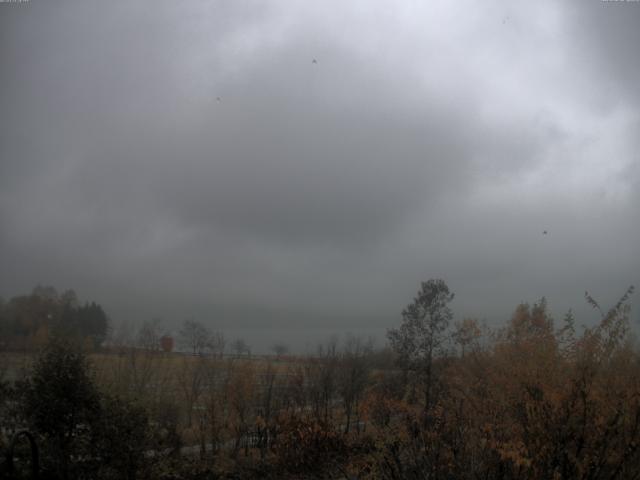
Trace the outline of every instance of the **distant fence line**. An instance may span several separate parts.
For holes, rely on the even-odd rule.
[[[95,353],[110,354],[121,354],[134,351],[160,355],[174,355],[190,357],[202,357],[215,359],[262,360],[293,361],[298,361],[302,359],[317,358],[312,355],[295,355],[287,354],[283,355],[271,354],[251,354],[245,353],[241,354],[233,353],[198,352],[174,350],[167,352],[160,349],[142,347],[138,346],[107,346],[95,351]]]

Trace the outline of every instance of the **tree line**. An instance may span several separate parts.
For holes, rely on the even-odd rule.
[[[388,330],[388,347],[376,350],[370,342],[354,336],[321,344],[315,355],[257,360],[239,356],[226,359],[206,349],[198,356],[178,356],[124,345],[115,355],[83,354],[82,345],[67,340],[50,343],[22,379],[0,382],[0,421],[3,425],[0,449],[15,430],[28,427],[42,445],[42,467],[55,478],[176,478],[187,479],[226,478],[470,479],[631,479],[640,477],[640,353],[629,326],[631,286],[614,306],[606,310],[588,293],[585,297],[600,319],[593,327],[578,328],[572,312],[555,322],[544,299],[532,304],[519,304],[503,326],[490,328],[471,318],[455,322],[450,306],[454,297],[445,281],[436,279],[423,282],[413,300],[402,311],[400,322]]]
[[[109,329],[109,320],[102,307],[94,302],[80,303],[76,294],[72,289],[59,293],[54,287],[36,286],[30,294],[15,296],[5,302],[0,299],[0,342],[4,348],[42,348],[47,342],[51,336],[79,339],[94,347],[100,346],[107,336]]]

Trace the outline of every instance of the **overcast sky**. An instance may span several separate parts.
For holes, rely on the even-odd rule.
[[[608,306],[631,284],[640,284],[640,2],[564,1],[239,1],[33,1],[0,4],[0,295],[7,299],[40,283],[75,289],[81,299],[99,301],[116,323],[161,317],[170,328],[190,316],[263,349],[276,339],[297,345],[312,343],[335,331],[379,335],[400,322],[400,313],[425,279],[443,277],[457,296],[452,306],[457,317],[474,316],[496,324],[507,319],[517,303],[546,296],[557,319],[571,306],[580,313],[579,324],[595,320],[584,304],[585,289]]]

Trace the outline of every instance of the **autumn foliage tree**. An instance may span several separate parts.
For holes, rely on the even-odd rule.
[[[0,302],[0,336],[4,345],[10,347],[35,347],[40,348],[45,345],[52,336],[63,337],[84,341],[92,347],[99,347],[106,338],[109,328],[109,319],[101,306],[94,302],[80,303],[76,294],[72,289],[59,293],[54,287],[36,286],[29,295],[20,295],[13,297],[6,302]]]
[[[396,418],[378,425],[373,478],[383,478],[592,479],[618,479],[637,478],[640,474],[640,355],[628,340],[631,287],[613,308],[605,311],[587,294],[587,299],[601,315],[599,323],[578,334],[572,314],[568,314],[557,328],[543,299],[532,306],[519,304],[507,325],[494,333],[492,342],[445,361],[440,393],[434,401],[428,426],[421,423],[419,413],[407,403],[396,407]]]

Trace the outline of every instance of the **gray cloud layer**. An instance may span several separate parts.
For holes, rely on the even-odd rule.
[[[223,329],[244,328],[248,340],[265,344],[270,333],[299,343],[324,330],[379,332],[394,323],[422,279],[442,275],[457,294],[456,313],[502,320],[518,302],[546,295],[557,314],[570,307],[580,307],[585,288],[609,302],[639,275],[640,77],[640,4],[635,2],[490,2],[481,8],[471,1],[394,5],[384,2],[43,2],[34,0],[24,4],[0,4],[0,221],[0,291],[6,297],[29,289],[38,282],[76,288],[80,295],[105,303],[115,320],[138,320],[157,315],[174,322],[193,315]]]

